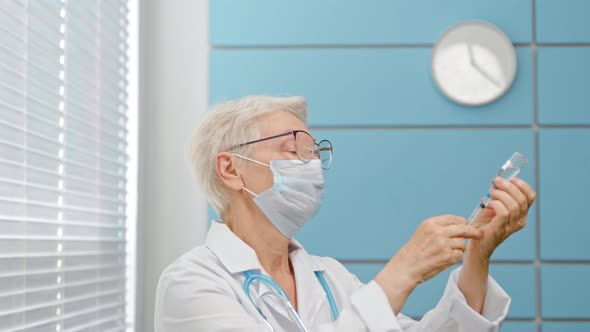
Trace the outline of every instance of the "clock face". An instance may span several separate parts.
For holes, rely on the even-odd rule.
[[[431,64],[433,77],[440,90],[450,99],[460,104],[474,106],[490,103],[501,97],[510,87],[516,74],[517,62],[515,51],[511,41],[503,32],[493,25],[479,21],[461,23],[452,27],[442,35],[433,48]]]

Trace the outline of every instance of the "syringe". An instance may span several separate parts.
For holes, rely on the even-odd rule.
[[[508,180],[517,175],[521,170],[528,162],[527,158],[518,152],[515,152],[512,156],[500,169],[495,176]],[[487,205],[491,196],[489,191],[481,200],[468,219],[469,224],[473,224],[475,220],[477,220],[483,210]]]

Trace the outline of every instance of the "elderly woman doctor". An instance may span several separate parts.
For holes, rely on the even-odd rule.
[[[488,273],[490,257],[496,247],[512,234],[525,226],[528,210],[536,195],[527,183],[516,177],[509,182],[496,179],[491,190],[491,201],[475,225],[471,226],[461,217],[450,215],[436,216],[423,221],[409,240],[368,284],[363,284],[341,264],[332,258],[310,255],[293,237],[320,209],[324,189],[323,170],[329,168],[332,161],[332,147],[329,141],[316,141],[306,128],[306,101],[301,97],[250,96],[215,106],[195,133],[190,149],[193,171],[222,220],[212,222],[204,245],[194,248],[176,260],[162,274],[157,288],[154,329],[159,332],[230,331],[445,331],[498,331],[508,311],[510,298]],[[464,264],[452,272],[440,302],[418,322],[401,313],[403,304],[416,287],[462,259]]]

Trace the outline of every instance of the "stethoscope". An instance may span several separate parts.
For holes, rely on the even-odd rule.
[[[246,277],[243,287],[249,299],[263,318],[267,326],[273,331],[276,331],[269,323],[267,318],[259,307],[254,301],[250,293],[250,285],[253,281],[258,280],[267,284],[284,300],[289,311],[303,331],[309,332],[298,314],[290,302],[288,295],[284,291],[273,279],[268,276],[257,274],[253,274],[250,270],[243,273]],[[339,314],[338,309],[331,291],[321,271],[314,271],[315,274],[326,294],[331,310],[333,319],[336,320]]]

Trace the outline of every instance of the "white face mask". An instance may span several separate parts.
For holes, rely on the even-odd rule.
[[[316,215],[321,206],[324,189],[323,171],[320,159],[315,159],[305,163],[299,160],[271,160],[269,165],[234,153],[238,157],[270,168],[273,174],[274,185],[260,194],[256,194],[244,187],[245,191],[255,196],[253,200],[278,230],[288,238],[292,238],[303,226],[309,220]]]

